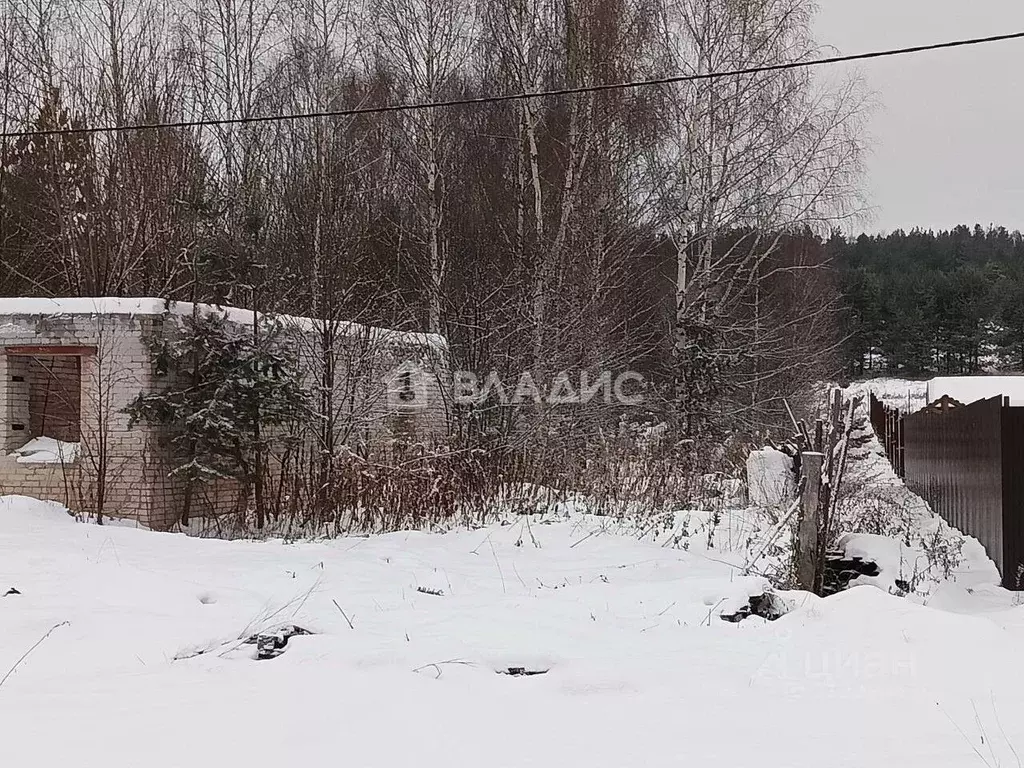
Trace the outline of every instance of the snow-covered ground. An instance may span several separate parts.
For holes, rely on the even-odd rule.
[[[778,594],[793,610],[773,623],[753,616],[737,624],[721,620],[768,587],[763,574],[777,573],[789,546],[780,508],[743,509],[726,493],[712,507],[641,519],[592,518],[568,502],[545,514],[508,515],[502,525],[443,533],[408,532],[314,542],[224,541],[76,521],[57,504],[0,496],[0,765],[159,768],[344,764],[362,767],[679,766],[795,767],[806,766],[1019,766],[1024,752],[1024,601],[997,586],[998,575],[979,544],[950,528],[894,476],[861,411],[851,449],[847,491],[840,509],[845,554],[877,560],[882,572],[827,600],[797,591]],[[282,656],[261,662],[246,638],[291,624],[313,633],[291,638]],[[923,385],[874,381],[861,384],[895,405],[922,398]]]
[[[795,610],[773,623],[755,617],[733,625],[717,618],[765,586],[761,577],[739,575],[743,555],[726,544],[708,550],[704,530],[672,548],[664,531],[639,540],[605,521],[582,516],[514,518],[509,524],[445,534],[405,533],[313,543],[222,541],[75,522],[56,505],[9,496],[0,500],[0,596],[0,626],[0,765],[180,768],[215,766],[503,767],[778,766],[1013,766],[1024,751],[1024,608],[995,586],[946,584],[921,601],[903,599],[866,585],[824,600],[800,593],[784,594]],[[260,662],[240,639],[283,622],[298,624],[316,634],[293,638],[281,657]],[[498,675],[512,666],[547,673],[533,676]]]
[[[976,604],[984,592],[999,604],[1004,603],[1008,593],[998,587],[999,574],[980,542],[957,531],[935,514],[924,500],[910,491],[895,473],[869,423],[866,401],[862,400],[856,413],[839,511],[840,546],[848,556],[858,556],[876,562],[883,570],[878,577],[862,577],[858,583],[872,584],[890,592],[897,591],[897,581],[911,585],[909,599],[928,604],[941,592],[949,607],[954,607],[947,599],[951,592],[969,590],[974,597],[969,603]],[[869,388],[877,393],[899,391],[896,386],[887,386],[889,379],[880,383],[870,382],[855,386],[854,392],[861,395]]]
[[[848,388],[848,392],[867,398],[869,392],[874,393],[876,397],[888,406],[898,408],[905,413],[910,413],[922,409],[927,403],[927,381],[881,377],[855,382]]]

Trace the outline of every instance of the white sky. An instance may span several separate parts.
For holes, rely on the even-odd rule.
[[[880,104],[870,122],[872,150],[866,181],[870,204],[875,207],[874,217],[859,227],[871,231],[890,231],[897,228],[949,228],[959,223],[1003,226],[1024,231],[1024,44],[1023,40],[860,63],[857,68]],[[818,41],[849,53],[1024,31],[1024,0],[819,0]]]

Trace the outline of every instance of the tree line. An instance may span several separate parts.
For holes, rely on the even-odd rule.
[[[956,375],[998,370],[1024,371],[1024,235],[1000,227],[960,226],[948,231],[901,230],[885,235],[863,235],[851,240],[835,234],[827,245],[837,266],[850,322],[843,355],[848,372],[855,376],[883,373],[916,376],[935,374]]]
[[[193,0],[170,4],[153,0],[3,0],[0,6],[0,127],[5,132],[53,132],[0,140],[0,295],[146,295],[232,305],[321,319],[325,349],[332,343],[332,324],[353,321],[446,334],[458,367],[478,371],[639,370],[649,382],[645,409],[578,411],[561,419],[585,446],[625,418],[666,421],[680,451],[789,423],[784,400],[836,369],[840,294],[825,245],[830,229],[859,211],[864,93],[858,83],[790,69],[651,87],[398,112],[118,132],[58,133],[85,127],[251,118],[578,87],[812,60],[822,53],[811,33],[815,5],[808,0]],[[473,414],[486,434],[515,432],[516,414]]]

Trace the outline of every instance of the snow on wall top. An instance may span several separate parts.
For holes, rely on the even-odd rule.
[[[210,304],[198,304],[145,297],[134,298],[106,297],[18,298],[0,298],[0,316],[51,316],[68,315],[163,316],[167,314],[183,317],[193,315],[197,310],[201,313],[219,313],[233,323],[249,325],[253,322],[254,311],[233,307],[222,307]],[[447,349],[447,341],[443,335],[403,331],[367,326],[350,322],[342,322],[340,332],[352,336],[374,335],[381,342]],[[316,329],[323,321],[305,317],[281,315],[281,319],[288,324],[307,330]]]
[[[941,377],[930,380],[927,384],[927,401],[931,403],[946,395],[966,405],[981,400],[999,396],[1009,397],[1011,406],[1024,406],[1024,375],[1020,376],[981,376]]]

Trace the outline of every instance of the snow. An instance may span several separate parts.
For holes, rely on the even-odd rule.
[[[897,581],[906,582],[911,588],[910,600],[930,604],[938,592],[955,583],[960,590],[968,589],[994,604],[1005,605],[1008,593],[998,587],[1000,580],[998,570],[977,539],[965,536],[939,517],[922,498],[911,492],[895,473],[868,420],[868,409],[866,399],[856,411],[847,468],[839,508],[841,536],[838,545],[847,557],[858,557],[876,562],[882,572],[876,577],[860,576],[855,583],[872,585],[892,594],[898,591]],[[924,382],[908,382],[900,380],[873,380],[852,385],[847,394],[863,395],[867,389],[900,397],[899,389],[913,383],[923,395]]]
[[[894,476],[860,409],[850,450],[849,489],[840,509],[844,553],[876,560],[882,572],[827,600],[802,592],[779,593],[794,610],[774,623],[753,617],[735,625],[721,620],[768,587],[765,576],[784,562],[787,531],[771,544],[780,512],[722,497],[718,506],[645,518],[588,517],[572,499],[545,514],[509,514],[502,523],[440,534],[415,531],[318,541],[227,541],[78,522],[57,503],[0,496],[0,596],[13,586],[21,593],[0,597],[0,681],[0,725],[3,764],[133,767],[327,765],[341,762],[363,767],[675,766],[681,764],[799,768],[810,765],[919,767],[1014,764],[1024,745],[1024,668],[1018,650],[1024,638],[1024,607],[1018,595],[998,587],[998,574],[979,543],[952,530]],[[258,662],[246,638],[290,623],[315,633],[292,638],[280,658]],[[907,597],[895,597],[896,580],[914,582]],[[544,673],[520,677],[505,674],[511,667]]]
[[[753,505],[767,507],[788,506],[795,493],[792,458],[777,450],[768,447],[767,449],[751,451],[746,462],[747,480],[750,500]]]
[[[1000,396],[1009,397],[1011,406],[1024,406],[1024,376],[964,376],[960,377],[942,377],[933,379],[927,383],[927,399],[929,403],[934,402],[944,396],[948,396],[966,405],[985,399]]]
[[[189,316],[196,312],[221,314],[234,323],[252,326],[254,313],[246,309],[151,298],[91,297],[31,298],[19,297],[15,298],[0,298],[0,316],[115,315],[161,315]],[[377,340],[403,345],[428,346],[444,350],[448,343],[442,335],[393,330],[367,326],[351,322],[341,322],[338,327],[341,335],[357,336],[372,335]],[[280,319],[287,324],[303,330],[311,330],[321,326],[324,322],[304,317],[281,315]],[[0,325],[0,338],[4,335],[4,325]]]
[[[70,528],[76,524],[70,512],[57,502],[39,500],[25,496],[15,495],[0,496],[0,535],[20,534],[41,532],[47,534],[62,526]],[[6,591],[7,587],[0,587],[0,592]]]
[[[910,413],[922,409],[927,403],[927,382],[922,380],[916,380],[882,377],[855,382],[847,390],[849,394],[860,396],[866,399],[869,392],[874,394],[878,399],[888,406],[897,408],[904,413]]]
[[[927,605],[864,586],[825,600],[802,593],[783,593],[795,611],[773,623],[754,618],[732,625],[716,617],[765,587],[762,577],[740,575],[741,550],[706,548],[706,530],[691,534],[689,548],[670,547],[661,535],[642,541],[611,521],[577,514],[513,517],[505,524],[441,535],[415,532],[304,543],[221,541],[76,522],[57,505],[15,496],[0,498],[0,595],[13,586],[21,593],[0,597],[0,679],[18,665],[0,687],[0,751],[4,764],[90,768],[210,766],[353,765],[367,768],[481,766],[490,768],[583,765],[590,767],[718,765],[794,768],[820,765],[921,767],[980,765],[975,749],[1013,766],[1012,749],[1024,749],[1024,670],[1018,650],[1024,638],[1024,609],[996,587],[982,598],[950,581],[949,611],[937,593]],[[280,658],[257,662],[240,637],[291,622],[317,633],[293,638]],[[511,666],[549,671],[529,678],[494,674]]]
[[[66,442],[43,436],[34,438],[10,454],[13,457],[17,456],[17,462],[27,464],[72,463],[78,459],[80,450],[80,443],[74,442]]]
[[[35,298],[16,297],[0,299],[0,315],[66,315],[87,314],[138,315],[162,315],[167,309],[167,304],[163,299],[153,298],[91,298],[87,297]]]
[[[875,534],[847,534],[840,538],[839,547],[847,557],[857,557],[874,562],[879,566],[880,574],[876,577],[860,576],[857,584],[870,584],[889,592],[895,592],[897,580],[919,586],[928,584],[916,597],[922,602],[927,601],[936,589],[945,585],[947,581],[953,581],[963,588],[987,590],[1000,582],[998,571],[977,539],[964,537],[955,561],[951,561],[951,579],[945,579],[943,574],[931,572],[936,568],[934,552],[930,557],[926,547],[932,543],[926,539],[910,545],[896,538]],[[941,532],[942,521],[935,519],[932,523],[932,533]]]

